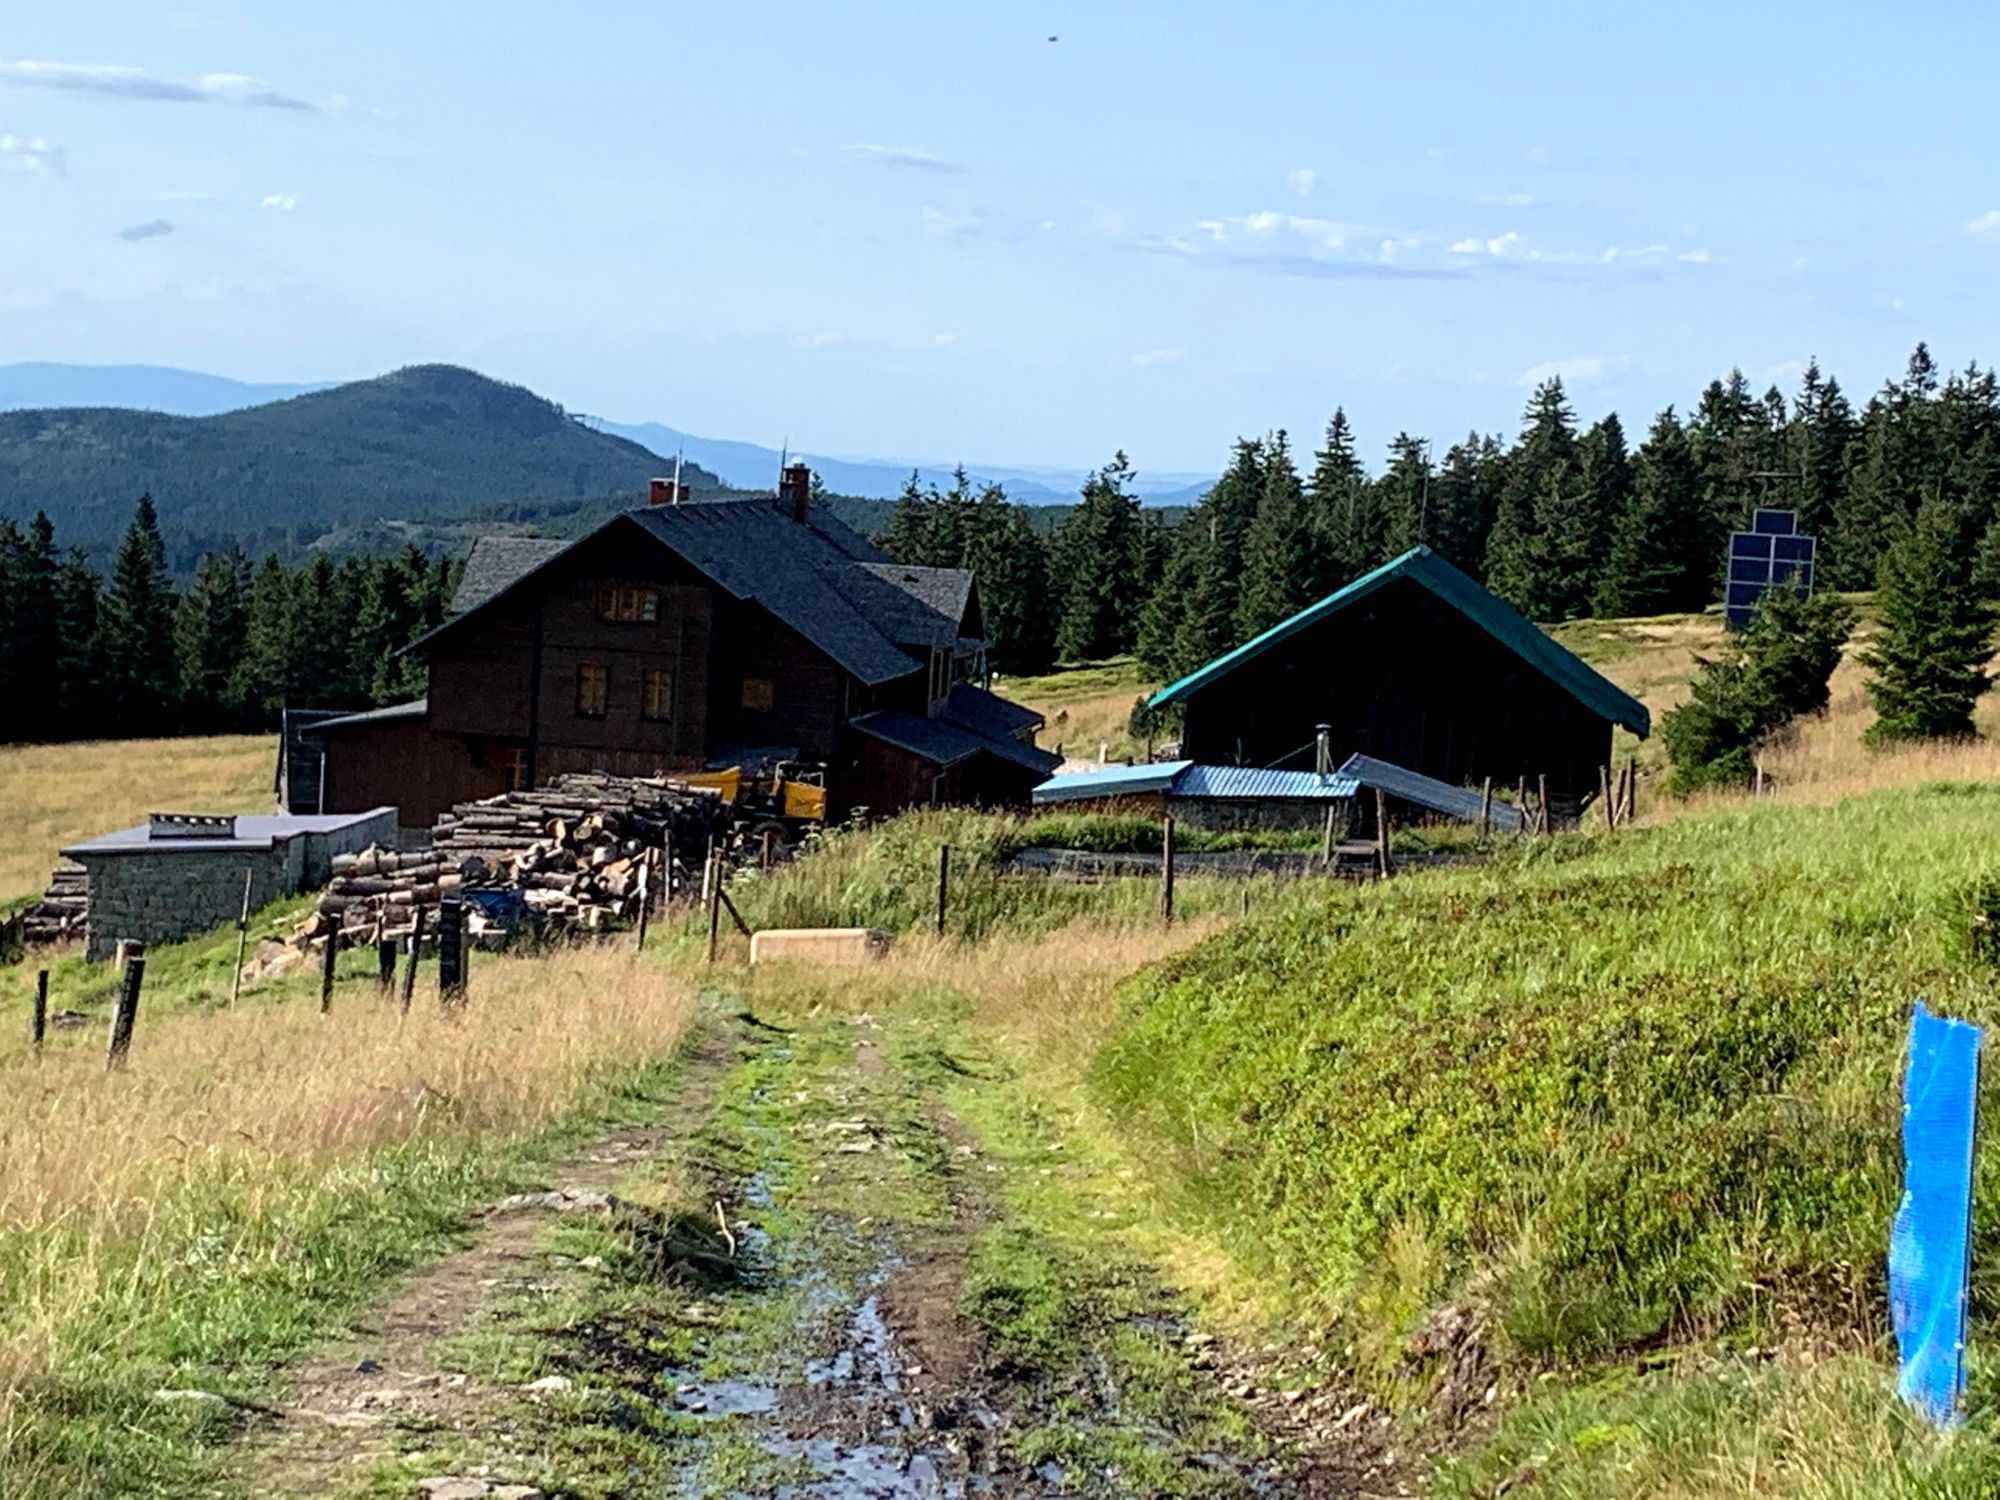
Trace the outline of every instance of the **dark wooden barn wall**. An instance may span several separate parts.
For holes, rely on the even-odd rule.
[[[507,786],[508,744],[434,733],[417,720],[395,720],[326,733],[326,811],[358,812],[385,805],[398,807],[398,822],[405,827],[428,827],[453,804],[499,793]]]
[[[1490,775],[1500,784],[1547,774],[1553,791],[1592,792],[1611,748],[1611,726],[1419,585],[1400,580],[1336,615],[1298,633],[1189,697],[1182,754],[1204,763],[1271,765],[1310,768],[1316,723],[1330,724],[1334,762],[1358,751],[1459,785]]]

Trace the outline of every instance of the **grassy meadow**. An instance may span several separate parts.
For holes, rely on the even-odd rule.
[[[374,987],[371,953],[345,960],[331,1022],[320,1014],[316,971],[250,986],[235,1009],[225,1007],[234,932],[154,949],[129,1066],[107,1074],[103,1051],[108,987],[64,963],[54,973],[55,1004],[90,1009],[92,1025],[52,1033],[47,1054],[36,1061],[10,1027],[1,1053],[0,1180],[0,1492],[12,1497],[205,1492],[242,1382],[338,1327],[393,1274],[449,1247],[463,1232],[466,1211],[529,1179],[536,1163],[597,1122],[629,1112],[656,1090],[696,1011],[689,988],[624,945],[474,959],[474,1002],[463,1011],[440,1008],[427,987],[406,1017]],[[176,1402],[157,1391],[206,1390],[212,1397]]]
[[[138,824],[151,812],[259,812],[273,809],[277,737],[248,735],[163,740],[103,741],[69,745],[0,745],[0,826],[7,834],[0,842],[0,906],[44,889],[62,846]]]

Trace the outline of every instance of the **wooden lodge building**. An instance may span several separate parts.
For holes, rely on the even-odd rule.
[[[1334,764],[1355,753],[1456,786],[1477,785],[1488,775],[1502,788],[1546,775],[1550,792],[1574,805],[1597,791],[1599,770],[1610,764],[1614,726],[1644,737],[1651,726],[1646,708],[1441,556],[1419,545],[1154,695],[1152,706],[1181,705],[1185,714],[1180,755],[1199,764],[1310,768],[1314,761],[1318,726],[1327,725]]]
[[[1032,743],[1042,717],[984,690],[984,639],[976,586],[967,570],[897,566],[847,526],[811,508],[808,470],[791,467],[780,496],[683,504],[671,482],[655,480],[650,505],[622,513],[576,542],[489,536],[474,545],[447,622],[415,645],[429,660],[428,697],[413,703],[321,721],[310,730],[324,746],[321,798],[326,811],[397,805],[403,826],[427,826],[452,804],[580,770],[649,774],[781,760],[825,763],[829,818],[947,803],[1022,805],[1059,759]]]

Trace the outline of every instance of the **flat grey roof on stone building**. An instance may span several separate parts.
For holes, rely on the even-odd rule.
[[[278,842],[306,834],[334,832],[396,810],[386,807],[358,813],[311,815],[245,814],[234,817],[234,837],[224,838],[155,835],[149,823],[64,848],[61,852],[65,857],[194,852],[252,852],[272,849]]]

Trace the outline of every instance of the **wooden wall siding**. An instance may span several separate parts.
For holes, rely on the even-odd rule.
[[[849,675],[811,643],[758,606],[725,597],[719,599],[712,645],[713,676],[709,700],[711,718],[710,751],[724,744],[796,746],[803,759],[828,760],[835,756],[849,698]],[[743,682],[752,677],[772,682],[772,706],[768,713],[742,707]]]
[[[358,812],[385,805],[398,807],[398,822],[405,827],[430,827],[441,813],[458,802],[495,795],[507,788],[509,745],[496,741],[479,741],[431,732],[418,720],[384,722],[326,735],[327,812]]]
[[[1334,764],[1359,751],[1457,785],[1492,775],[1498,785],[1547,773],[1552,789],[1574,794],[1595,789],[1598,768],[1609,761],[1612,727],[1415,583],[1399,581],[1363,602],[1280,643],[1189,698],[1182,744],[1185,757],[1207,763],[1269,765],[1289,755],[1286,765],[1309,769],[1316,723],[1331,725]]]
[[[524,738],[530,733],[530,707],[537,610],[532,600],[498,605],[484,616],[441,638],[431,649],[429,659],[429,710],[431,727],[442,732]]]
[[[938,769],[905,750],[856,733],[848,771],[829,792],[835,792],[836,816],[845,817],[860,808],[866,808],[873,817],[885,817],[911,807],[927,807],[933,804],[933,781]]]

